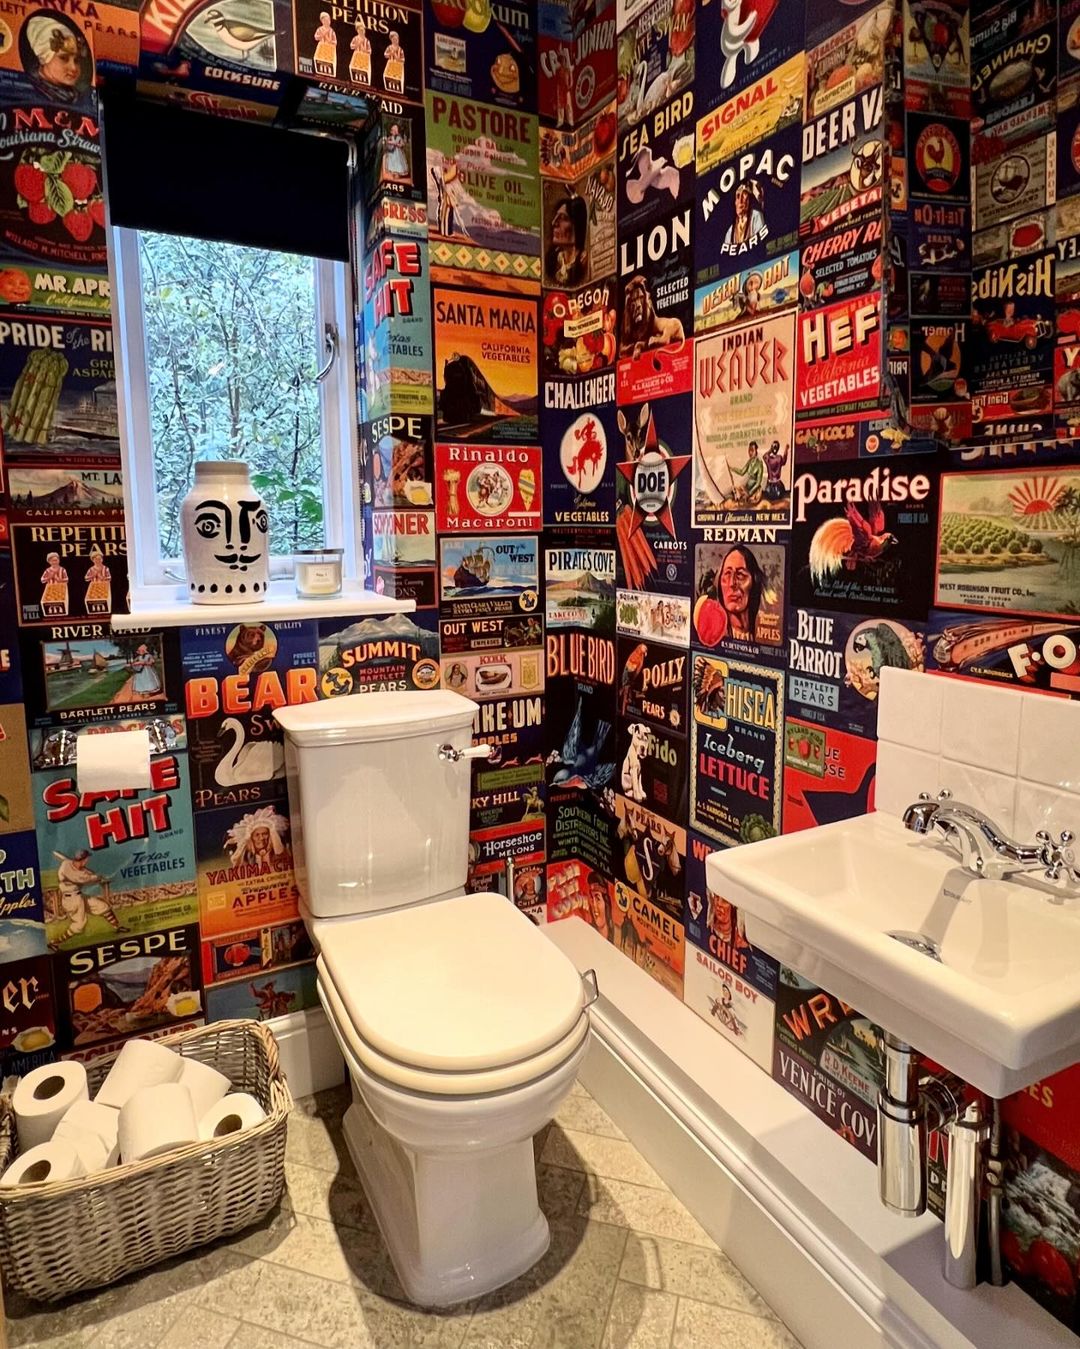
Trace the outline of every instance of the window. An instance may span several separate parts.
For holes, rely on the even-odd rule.
[[[355,575],[353,513],[356,454],[351,300],[346,264],[234,244],[140,230],[115,229],[112,252],[120,325],[120,380],[126,497],[129,509],[129,552],[134,586],[173,585],[184,576],[178,515],[198,460],[244,459],[269,508],[274,575],[286,575],[294,551],[323,545],[345,547],[347,572]]]

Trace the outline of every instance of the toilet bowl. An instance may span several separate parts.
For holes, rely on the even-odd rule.
[[[353,1098],[343,1120],[346,1140],[406,1295],[419,1305],[441,1307],[479,1296],[517,1277],[545,1253],[550,1234],[538,1205],[532,1137],[551,1120],[574,1083],[587,1043],[590,1001],[596,996],[570,961],[505,896],[489,893],[466,894],[471,761],[488,753],[471,743],[476,704],[450,691],[368,694],[278,709],[274,714],[286,733],[286,768],[301,911],[318,953],[318,993],[348,1066]]]
[[[552,1118],[571,1089],[588,1043],[587,992],[573,967],[504,898],[484,894],[463,895],[392,914],[392,922],[370,917],[326,931],[318,963],[318,993],[349,1069],[354,1099],[343,1120],[346,1140],[407,1297],[423,1306],[448,1306],[496,1289],[531,1267],[549,1246],[548,1225],[537,1203],[532,1137]],[[521,990],[484,982],[493,962],[530,984],[532,996],[522,999]],[[411,1034],[439,1004],[445,1008],[437,1036]],[[482,936],[486,949],[483,960],[461,961],[473,941]],[[402,1026],[401,1003],[420,999],[412,1027]],[[418,959],[415,944],[427,940],[428,960]],[[382,967],[382,982],[371,978],[374,963]],[[408,966],[409,980],[397,977]]]

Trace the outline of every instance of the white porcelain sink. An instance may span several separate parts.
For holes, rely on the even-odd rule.
[[[747,939],[860,1011],[864,1015],[993,1097],[1002,1097],[1080,1059],[1080,898],[1025,876],[989,881],[968,876],[944,847],[906,830],[897,818],[878,813],[715,853],[706,861],[709,888],[735,904],[744,915]],[[914,937],[939,954],[939,959],[894,937],[893,932]]]

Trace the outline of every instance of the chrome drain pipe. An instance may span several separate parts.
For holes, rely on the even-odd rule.
[[[944,1130],[948,1139],[946,1195],[944,1277],[953,1286],[969,1290],[977,1284],[984,1177],[989,1126],[981,1100],[964,1101],[964,1084],[952,1076],[920,1076],[919,1057],[914,1048],[886,1032],[881,1039],[884,1061],[884,1082],[878,1097],[878,1159],[879,1193],[883,1205],[901,1216],[917,1216],[925,1212],[927,1197],[927,1135],[929,1128]]]

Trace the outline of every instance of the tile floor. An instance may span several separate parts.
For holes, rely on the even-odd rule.
[[[548,1130],[536,1139],[541,1204],[551,1223],[552,1244],[543,1261],[510,1286],[445,1314],[424,1314],[405,1304],[344,1144],[338,1123],[348,1099],[344,1088],[299,1101],[290,1122],[287,1154],[288,1194],[262,1225],[226,1242],[162,1266],[110,1289],[41,1311],[9,1295],[8,1332],[11,1349],[280,1349],[301,1345],[354,1349],[745,1349],[800,1349],[794,1338],[594,1100],[578,1086]]]

